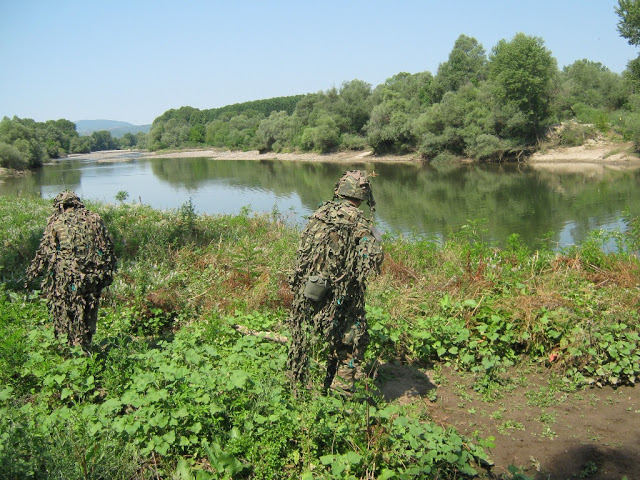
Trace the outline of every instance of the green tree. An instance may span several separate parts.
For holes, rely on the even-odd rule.
[[[430,88],[433,77],[429,72],[413,74],[402,72],[388,79],[382,84],[375,88],[372,94],[372,101],[374,105],[369,120],[364,129],[368,143],[376,153],[407,153],[416,150],[416,139],[413,133],[412,122],[430,106]]]
[[[230,118],[228,123],[229,127],[229,132],[228,137],[225,143],[225,147],[232,149],[236,148],[243,149],[248,149],[254,147],[256,132],[258,127],[264,115],[257,113],[253,115],[240,114]]]
[[[17,148],[12,145],[7,144],[3,142],[0,142],[0,166],[6,168],[18,170],[25,170],[28,166],[28,161],[24,157],[24,156]]]
[[[628,43],[633,46],[640,46],[640,0],[619,0],[615,11],[620,18],[617,26],[617,30],[623,38],[627,39]],[[640,55],[637,58],[632,60],[628,63],[627,70],[629,73],[630,79],[629,83],[637,90],[640,86]]]
[[[229,136],[231,129],[228,121],[217,119],[212,122],[208,123],[205,128],[205,143],[209,145],[221,147],[225,145]]]
[[[583,59],[575,62],[571,65],[565,67],[559,75],[559,87],[555,99],[555,108],[560,118],[571,118],[578,117],[587,110],[596,113],[611,112],[623,107],[627,101],[628,93],[622,76],[611,71],[600,63]],[[581,121],[595,123],[594,118],[577,118]]]
[[[295,109],[294,114],[300,124],[305,126],[310,124],[310,118],[314,111],[316,105],[320,100],[322,93],[315,93],[306,95],[298,101]]]
[[[263,152],[268,151],[281,151],[287,147],[292,148],[294,138],[297,133],[297,129],[296,123],[292,117],[282,110],[281,112],[274,112],[267,118],[262,121],[256,131],[256,142],[258,150]]]
[[[136,140],[136,144],[137,148],[142,149],[146,149],[148,145],[148,141],[149,135],[143,132],[139,132],[135,134]]]
[[[46,153],[42,145],[35,139],[18,138],[12,145],[19,150],[28,163],[29,168],[36,168],[41,166],[46,157]]]
[[[489,78],[492,84],[497,106],[502,112],[497,118],[501,127],[498,132],[507,138],[513,138],[526,144],[537,141],[550,119],[550,102],[552,94],[553,81],[557,74],[557,62],[540,38],[517,33],[511,41],[501,40],[493,49],[489,59]]]
[[[640,46],[640,0],[618,0],[618,4],[615,10],[616,14],[620,17],[617,27],[618,31],[623,38],[627,39],[629,44],[635,46]]]
[[[132,134],[133,133],[127,132],[119,139],[119,143],[121,148],[131,148],[136,146],[137,144],[137,138]]]
[[[90,153],[92,149],[93,142],[91,136],[79,136],[81,137],[76,137],[71,140],[70,145],[70,153]]]
[[[508,147],[508,143],[498,137],[495,130],[489,89],[485,82],[479,87],[475,87],[472,83],[468,83],[456,92],[452,91],[447,92],[439,103],[434,104],[414,122],[414,133],[419,143],[419,151],[424,158],[432,159],[443,153],[474,158],[481,160],[500,160]]]
[[[433,77],[430,72],[423,72],[414,74],[410,74],[406,72],[401,72],[388,79],[382,84],[377,86],[374,90],[372,96],[372,101],[374,105],[393,99],[403,99],[409,102],[408,108],[413,111],[419,111],[429,106],[432,102],[430,90]]]
[[[92,132],[91,137],[93,145],[92,146],[92,151],[100,151],[118,149],[119,147],[118,141],[112,137],[111,133],[107,130],[101,130],[99,131]]]
[[[478,86],[480,82],[487,78],[487,63],[486,52],[480,43],[474,38],[464,35],[460,35],[456,41],[447,61],[440,65],[431,85],[432,99],[435,102],[439,102],[447,91],[457,91],[459,88],[468,83]]]
[[[375,106],[372,111],[370,120],[366,127],[367,142],[373,149],[375,153],[407,153],[413,150],[416,144],[412,129],[412,124],[413,116],[411,108],[411,101],[404,99],[392,99]]]
[[[369,119],[371,111],[371,84],[356,79],[349,82],[344,82],[340,88],[337,105],[336,113],[344,119],[345,127],[343,133],[349,133],[358,134],[362,133],[362,129]]]
[[[307,127],[302,134],[302,145],[305,150],[314,150],[324,154],[336,149],[339,144],[340,136],[340,131],[331,115],[327,115],[317,121],[315,127]]]
[[[198,144],[199,143],[204,143],[205,139],[205,127],[203,123],[199,123],[190,127],[189,132],[189,142]]]

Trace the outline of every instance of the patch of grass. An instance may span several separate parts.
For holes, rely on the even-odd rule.
[[[518,430],[522,431],[526,429],[523,424],[514,420],[506,420],[499,425],[498,426],[498,432],[504,435],[508,435],[507,430]]]

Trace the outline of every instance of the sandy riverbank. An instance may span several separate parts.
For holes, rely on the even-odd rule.
[[[640,156],[634,152],[632,142],[617,143],[604,141],[590,141],[581,146],[557,148],[537,152],[525,161],[535,168],[563,172],[607,169],[633,169],[640,168]]]
[[[135,158],[188,158],[201,157],[219,160],[275,160],[321,162],[358,163],[377,162],[402,163],[418,163],[422,161],[418,154],[378,156],[369,151],[349,151],[326,154],[308,153],[260,153],[256,150],[248,151],[234,151],[215,149],[190,149],[183,150],[155,152],[141,151],[115,150],[69,155],[69,157],[96,161],[100,163],[125,162]],[[640,168],[640,156],[633,151],[633,144],[629,142],[624,143],[601,141],[591,141],[582,146],[549,149],[541,150],[525,160],[526,163],[538,169],[553,171],[585,171],[609,169],[633,169]],[[0,168],[0,177],[23,173]]]
[[[610,168],[640,168],[640,156],[633,152],[633,146],[632,142],[622,143],[600,141],[590,142],[582,146],[549,149],[538,152],[525,160],[526,163],[539,168],[569,168],[578,169],[586,165],[597,165]],[[352,151],[327,154],[301,153],[271,153],[261,154],[257,151],[226,151],[210,149],[195,149],[159,153],[155,152],[144,152],[142,156],[146,158],[178,158],[201,157],[222,160],[258,160],[275,159],[280,160],[338,162],[346,163],[361,162],[391,162],[414,163],[422,161],[417,154],[398,156],[378,156],[369,151],[356,152]]]
[[[344,163],[355,162],[366,162],[370,161],[381,162],[398,162],[413,163],[421,161],[418,155],[414,154],[401,156],[379,156],[375,155],[370,151],[349,151],[326,154],[308,153],[276,153],[272,152],[261,154],[257,150],[247,151],[228,151],[209,149],[197,149],[193,150],[182,150],[163,153],[145,152],[143,156],[147,158],[178,158],[201,157],[209,158],[219,160],[270,160],[302,161],[319,162],[340,162]]]

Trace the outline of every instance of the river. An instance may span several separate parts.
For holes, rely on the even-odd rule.
[[[206,158],[144,158],[135,153],[122,153],[117,161],[103,162],[89,155],[55,161],[30,175],[8,178],[0,184],[0,195],[31,194],[51,199],[65,188],[73,190],[82,198],[115,203],[118,192],[127,192],[127,203],[143,203],[159,209],[175,209],[190,201],[198,213],[219,214],[237,214],[241,212],[277,212],[292,224],[304,225],[307,216],[323,201],[331,198],[335,182],[346,169],[359,168],[377,172],[372,181],[376,203],[375,219],[380,229],[391,233],[445,239],[450,232],[466,224],[480,222],[484,240],[502,245],[511,234],[518,234],[529,247],[536,248],[546,243],[557,248],[580,242],[594,229],[624,229],[623,212],[628,211],[634,216],[640,216],[640,170],[586,169],[582,171],[549,171],[522,164],[460,164],[438,167],[428,165],[366,162],[347,164],[274,160],[214,160]]]

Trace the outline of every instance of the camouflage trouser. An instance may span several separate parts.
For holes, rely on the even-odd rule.
[[[50,300],[49,305],[51,315],[54,323],[55,333],[57,337],[66,336],[70,345],[80,345],[86,350],[90,347],[92,338],[96,331],[98,308],[100,294],[95,294],[77,295],[71,295],[66,298],[57,298]]]
[[[366,326],[366,322],[362,319],[356,319],[346,321],[333,330],[328,341],[328,347],[327,370],[324,383],[324,390],[327,391],[333,384],[337,373],[343,389],[350,390],[353,388],[355,381],[363,377],[362,367],[362,363],[365,351],[369,341],[369,337]]]

